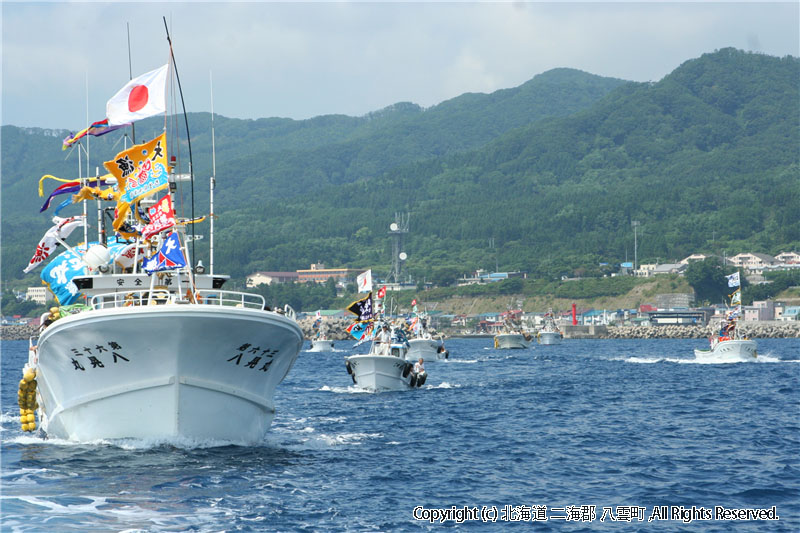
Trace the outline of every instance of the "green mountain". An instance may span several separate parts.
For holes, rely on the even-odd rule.
[[[217,269],[241,277],[255,270],[294,270],[321,261],[332,266],[373,267],[379,275],[389,272],[391,245],[386,230],[397,212],[410,212],[406,271],[416,279],[443,280],[479,268],[528,271],[534,277],[602,274],[603,265],[634,259],[633,221],[638,221],[638,261],[664,263],[697,252],[737,253],[743,251],[771,253],[800,248],[800,61],[725,49],[688,61],[657,83],[626,83],[565,69],[547,72],[516,88],[485,95],[467,94],[426,110],[403,103],[363,117],[320,117],[306,121],[275,119],[240,121],[216,117],[218,192],[214,209],[219,215],[215,240]],[[24,187],[18,175],[7,180],[7,128],[3,128],[3,277],[16,277],[35,246],[29,228],[46,226],[28,197],[38,174],[54,171],[40,165],[57,162],[44,148],[48,132],[17,130],[17,158],[34,167],[11,166],[16,173],[27,167]],[[203,114],[190,116],[195,155],[195,176],[210,175],[210,120]],[[204,211],[205,180],[198,178],[196,209]]]

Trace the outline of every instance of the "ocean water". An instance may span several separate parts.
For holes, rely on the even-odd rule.
[[[760,362],[698,365],[691,350],[704,344],[702,340],[567,340],[557,346],[535,346],[527,350],[497,351],[489,338],[449,340],[450,361],[426,363],[429,379],[421,390],[373,393],[355,390],[342,362],[352,343],[340,341],[332,353],[303,352],[276,394],[277,415],[271,432],[260,446],[244,447],[213,443],[119,441],[77,444],[20,432],[16,395],[27,342],[2,342],[0,531],[426,531],[439,530],[630,531],[800,532],[800,339],[759,339]],[[732,509],[773,509],[779,520],[716,520]]]

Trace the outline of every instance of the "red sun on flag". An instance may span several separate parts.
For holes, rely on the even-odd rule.
[[[128,99],[128,110],[131,112],[139,111],[145,107],[149,98],[149,93],[146,85],[136,85],[131,90]]]

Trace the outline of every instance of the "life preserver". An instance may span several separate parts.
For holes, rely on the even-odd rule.
[[[416,387],[420,387],[424,385],[427,377],[427,373],[424,371],[422,372],[416,376],[417,380]]]
[[[410,362],[406,362],[403,371],[402,376],[403,378],[407,378],[413,367],[413,366]]]

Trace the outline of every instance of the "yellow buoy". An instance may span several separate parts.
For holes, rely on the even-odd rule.
[[[28,369],[24,374],[23,379],[24,381],[29,382],[34,380],[35,378],[35,374],[32,369]]]

